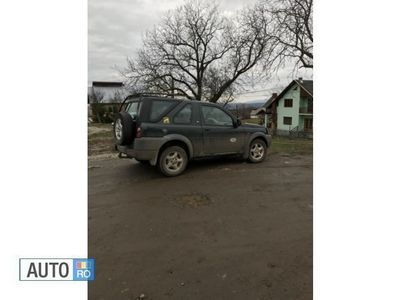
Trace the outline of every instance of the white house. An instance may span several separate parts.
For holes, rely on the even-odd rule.
[[[88,93],[90,101],[91,102],[97,101],[103,103],[109,103],[122,102],[128,94],[128,93],[124,86],[122,82],[113,82],[97,81],[93,81],[92,86],[88,88]]]
[[[273,101],[265,105],[269,120],[269,127],[274,130],[277,134],[284,135],[288,135],[292,134],[310,137],[312,137],[313,127],[313,80],[304,80],[300,78],[297,80],[293,80],[280,94],[275,97]]]

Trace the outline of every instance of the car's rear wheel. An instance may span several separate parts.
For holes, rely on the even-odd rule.
[[[260,139],[256,139],[251,142],[249,150],[249,156],[248,158],[250,162],[257,163],[264,161],[265,157],[266,157],[267,149],[266,143],[262,140]]]
[[[158,166],[161,172],[166,176],[176,176],[182,173],[186,168],[188,161],[187,155],[185,150],[178,146],[172,146],[166,148],[161,154],[158,162]]]
[[[116,116],[114,123],[114,137],[117,145],[127,145],[133,142],[134,136],[135,124],[132,118],[128,113],[124,112],[119,112]]]

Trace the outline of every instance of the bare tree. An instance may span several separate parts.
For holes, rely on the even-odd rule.
[[[103,123],[102,115],[103,113],[102,109],[100,104],[104,98],[105,95],[103,91],[92,88],[92,92],[88,95],[90,106],[91,112],[97,122]]]
[[[111,100],[111,102],[116,103],[121,103],[124,99],[124,92],[120,91],[121,90],[116,90],[113,94]]]
[[[89,96],[89,102],[92,103],[101,103],[104,98],[105,95],[103,91],[92,88],[92,92]]]
[[[232,100],[236,87],[239,83],[238,79],[244,74],[253,68],[262,60],[269,62],[276,58],[275,49],[277,42],[266,33],[269,25],[266,14],[256,14],[253,9],[247,9],[234,18],[225,18],[213,2],[194,0],[187,0],[184,5],[168,13],[163,19],[160,25],[145,34],[142,48],[133,59],[128,59],[128,65],[123,74],[127,80],[127,84],[137,91],[154,92],[172,96],[182,96],[190,99],[228,102]]]
[[[235,107],[234,108],[234,113],[238,118],[243,120],[244,119],[248,119],[250,118],[250,114],[252,110],[249,106],[248,108],[245,103],[236,103]]]
[[[271,33],[280,45],[281,58],[284,60],[288,58],[294,58],[298,66],[306,68],[313,68],[313,0],[260,0],[262,1],[257,5],[264,8],[272,18],[274,27]]]

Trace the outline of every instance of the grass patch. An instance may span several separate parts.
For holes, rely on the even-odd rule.
[[[112,128],[112,127],[111,123],[89,123],[88,127],[91,128],[110,129]]]
[[[89,134],[89,139],[95,140],[98,139],[103,139],[112,138],[113,136],[113,134],[111,130],[107,131],[101,131]]]
[[[297,154],[313,154],[313,139],[290,138],[286,137],[274,136],[272,142],[270,153],[272,154],[274,153]]]

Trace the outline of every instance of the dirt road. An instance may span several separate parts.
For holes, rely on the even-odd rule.
[[[133,160],[102,160],[89,162],[89,256],[97,259],[96,281],[89,283],[89,299],[139,299],[140,295],[147,299],[312,299],[312,155],[288,156],[273,154],[262,164],[250,164],[234,159],[193,162],[182,176],[171,178],[162,177],[155,169],[137,163]]]

